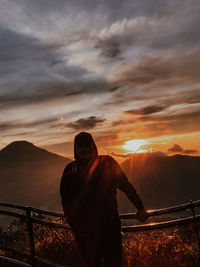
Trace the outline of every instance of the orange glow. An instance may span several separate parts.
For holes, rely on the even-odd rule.
[[[149,152],[147,151],[149,150],[144,147],[150,143],[146,140],[140,139],[136,139],[134,140],[130,140],[125,142],[125,143],[122,147],[126,150],[136,153],[144,153]]]

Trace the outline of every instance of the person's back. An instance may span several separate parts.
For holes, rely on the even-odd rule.
[[[134,204],[138,210],[143,211],[143,216],[145,220],[145,211],[142,203],[134,188],[130,183],[118,164],[111,156],[98,156],[97,148],[90,134],[82,133],[75,137],[74,149],[75,161],[67,165],[63,173],[60,190],[64,212],[71,226],[76,238],[81,255],[87,267],[91,266],[101,266],[101,257],[104,261],[104,266],[121,266],[122,249],[121,238],[121,227],[117,205],[116,190],[118,188],[126,193],[129,198]]]

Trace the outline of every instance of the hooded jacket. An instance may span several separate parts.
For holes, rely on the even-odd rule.
[[[60,186],[60,190],[62,205],[67,218],[72,224],[72,229],[75,222],[80,219],[82,213],[89,216],[95,214],[101,217],[101,219],[112,221],[119,217],[118,212],[117,197],[116,199],[117,188],[124,192],[137,209],[142,209],[143,205],[141,200],[135,189],[126,176],[117,162],[110,156],[98,156],[98,151],[95,143],[91,135],[83,132],[76,136],[74,142],[74,156],[75,160],[67,165],[63,173]],[[85,161],[78,156],[77,147],[81,148],[90,147],[92,151],[92,155],[91,160]]]
[[[62,204],[65,215],[75,235],[80,252],[83,257],[87,262],[86,266],[93,266],[92,263],[99,247],[107,247],[108,251],[114,244],[118,246],[116,254],[121,258],[121,228],[116,195],[118,188],[125,193],[138,210],[144,208],[141,200],[135,189],[126,176],[117,162],[112,157],[105,155],[99,156],[97,148],[91,135],[83,132],[76,136],[74,142],[74,155],[75,161],[68,164],[64,170],[60,186],[60,191]],[[120,262],[120,258],[116,261]]]

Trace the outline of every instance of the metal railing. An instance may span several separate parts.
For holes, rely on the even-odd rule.
[[[29,263],[24,262],[4,255],[0,255],[0,261],[13,263],[15,265],[27,267],[36,266],[37,263],[43,263],[49,266],[60,267],[65,265],[54,263],[43,258],[36,256],[35,249],[36,244],[35,243],[34,223],[44,226],[60,229],[70,230],[70,226],[68,224],[59,222],[65,217],[63,213],[60,213],[36,208],[10,203],[0,202],[0,215],[5,215],[13,217],[18,218],[25,224],[28,236],[29,252],[20,253],[24,256],[28,256],[29,260]],[[129,232],[135,232],[157,230],[165,229],[170,228],[176,226],[193,224],[198,250],[200,256],[200,236],[198,227],[197,223],[200,222],[200,214],[195,214],[195,208],[200,207],[200,200],[196,201],[191,201],[188,203],[176,206],[160,209],[148,211],[150,217],[154,217],[162,215],[184,211],[190,211],[192,215],[182,218],[176,219],[153,223],[138,225],[122,226],[122,230],[124,233]],[[128,220],[137,218],[135,213],[128,213],[126,214],[121,214],[120,216],[121,220]],[[56,222],[49,219],[45,219],[43,215],[52,216],[58,219]],[[0,251],[11,251],[13,250],[8,248],[0,246]],[[18,210],[21,212],[12,211],[13,208]],[[15,250],[12,251],[16,252]]]

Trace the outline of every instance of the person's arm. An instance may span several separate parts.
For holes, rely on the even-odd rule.
[[[137,209],[136,218],[141,222],[145,221],[148,217],[148,214],[139,195],[136,190],[123,171],[117,162],[113,159],[114,166],[116,179],[117,179],[117,188],[118,188],[123,192],[124,192],[129,199],[134,205]]]
[[[65,216],[69,221],[73,218],[73,216],[77,213],[78,207],[79,198],[77,193],[73,185],[72,184],[74,181],[75,177],[72,177],[74,172],[73,167],[73,165],[75,164],[71,163],[69,164],[68,164],[63,173],[60,184],[60,190],[61,202]]]

